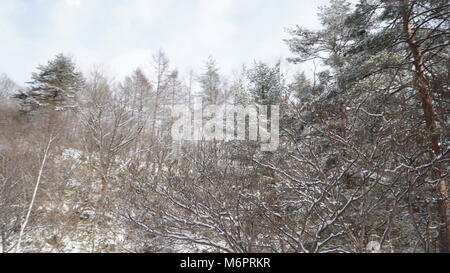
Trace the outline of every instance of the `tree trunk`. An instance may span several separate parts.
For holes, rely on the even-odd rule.
[[[51,145],[54,139],[50,137],[45,150],[39,171],[36,183],[34,189],[31,201],[24,221],[21,227],[16,250],[17,250],[17,254],[21,252],[21,243],[24,232],[25,229],[28,223],[37,194],[38,189],[40,185],[40,183],[45,165]]]
[[[433,97],[430,88],[430,82],[426,74],[425,62],[423,56],[421,48],[415,39],[413,35],[414,32],[410,23],[410,11],[405,8],[403,15],[403,26],[406,37],[406,41],[412,54],[414,67],[415,67],[415,84],[418,90],[418,96],[422,103],[422,107],[424,112],[424,117],[429,134],[432,152],[433,156],[432,160],[442,154],[439,142],[439,137],[435,131],[436,129],[435,108],[433,104]],[[448,191],[447,182],[445,179],[445,173],[444,168],[441,163],[437,162],[433,167],[433,178],[439,181],[437,189],[438,199],[439,234],[438,242],[440,253],[449,253],[450,247],[449,243],[450,227],[448,212],[449,208]]]

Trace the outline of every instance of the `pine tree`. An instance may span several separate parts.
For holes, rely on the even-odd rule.
[[[355,29],[365,30],[366,35],[355,36],[355,43],[349,50],[349,54],[353,56],[348,67],[341,72],[347,84],[353,84],[365,78],[383,76],[393,83],[400,83],[395,92],[400,92],[415,99],[417,111],[421,111],[425,131],[421,137],[427,142],[429,161],[433,167],[428,174],[430,180],[436,181],[436,185],[437,215],[439,226],[438,244],[440,252],[450,253],[450,230],[448,186],[448,163],[435,160],[445,154],[446,146],[440,144],[448,142],[449,123],[447,118],[448,112],[449,35],[448,8],[448,1],[438,0],[403,0],[399,1],[380,1],[375,3],[367,1],[361,1],[347,23]]]
[[[345,62],[345,58],[344,53],[349,44],[347,37],[348,29],[345,22],[351,11],[350,4],[344,0],[332,0],[330,6],[322,7],[319,17],[324,29],[317,31],[308,30],[299,26],[289,31],[292,36],[291,39],[285,40],[295,56],[288,59],[294,63],[299,63],[311,60],[319,59],[327,66],[334,68],[341,67]]]
[[[380,209],[366,219],[378,219],[383,214],[394,214],[395,209],[383,210],[381,206],[392,208],[398,205],[415,209],[398,212],[409,215],[414,220],[398,219],[395,224],[402,232],[392,230],[390,225],[384,229],[390,232],[400,234],[399,241],[404,249],[414,251],[413,241],[418,241],[426,252],[432,251],[434,229],[429,227],[435,225],[439,234],[436,242],[441,252],[448,252],[449,223],[448,218],[448,160],[439,160],[448,154],[448,148],[444,143],[448,143],[448,101],[445,97],[448,87],[448,72],[448,1],[416,1],[412,0],[394,1],[369,1],[361,0],[353,12],[345,1],[331,1],[331,7],[322,9],[321,20],[324,28],[318,31],[311,31],[299,28],[292,32],[293,38],[287,41],[295,55],[291,62],[303,62],[314,59],[320,59],[327,69],[318,74],[321,84],[328,90],[337,92],[324,92],[303,100],[304,117],[310,137],[317,137],[316,144],[334,156],[326,158],[324,171],[343,169],[348,159],[356,160],[343,176],[343,183],[356,183],[351,178],[356,173],[367,172],[376,161],[367,160],[359,162],[358,156],[323,133],[331,134],[348,143],[359,153],[376,152],[383,165],[390,166],[380,174],[386,182],[399,181],[393,185],[385,184],[395,195],[384,194],[381,200],[378,195],[382,189],[375,185],[367,199],[372,203],[381,202]],[[365,227],[377,222],[368,221]],[[401,196],[401,192],[407,192],[406,197]],[[430,208],[436,208],[430,216]],[[422,184],[423,180],[431,182]],[[382,148],[378,143],[384,143]]]
[[[201,87],[203,96],[204,96],[206,104],[217,105],[221,98],[221,80],[220,76],[218,72],[219,70],[216,64],[216,61],[211,57],[209,57],[206,63],[205,72],[201,75],[199,80]]]
[[[40,107],[50,107],[59,110],[69,109],[78,107],[76,98],[77,94],[83,86],[84,80],[81,72],[77,71],[76,64],[69,58],[60,53],[53,60],[49,61],[47,65],[42,65],[37,68],[38,72],[32,73],[32,81],[28,83],[30,86],[28,90],[21,92],[14,97],[20,99],[24,108],[22,110],[26,112],[34,110]]]
[[[258,62],[254,64],[253,68],[249,70],[248,75],[250,83],[250,92],[253,96],[256,103],[264,105],[271,105],[280,103],[282,96],[285,90],[283,77],[281,73],[280,66],[279,62],[273,66],[269,66],[269,65],[262,62]]]

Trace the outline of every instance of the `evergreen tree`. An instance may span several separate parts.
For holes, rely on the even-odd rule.
[[[202,92],[203,97],[204,95],[205,103],[208,104],[217,105],[221,98],[221,79],[219,73],[218,74],[219,69],[216,64],[216,61],[211,57],[209,57],[206,63],[205,72],[200,76],[199,81],[201,86]]]
[[[248,76],[250,83],[250,92],[253,96],[256,103],[264,105],[271,105],[280,103],[283,94],[285,90],[283,77],[281,73],[280,66],[279,62],[272,67],[265,63],[261,62],[255,63],[253,68],[248,71]]]
[[[58,110],[73,108],[77,107],[76,96],[84,84],[84,80],[82,74],[78,71],[74,62],[69,58],[60,53],[53,60],[49,61],[47,65],[41,65],[37,68],[38,72],[32,73],[32,81],[28,83],[30,85],[29,89],[16,95],[15,97],[21,100],[26,112],[42,107],[51,107]]]
[[[334,68],[341,67],[345,62],[345,51],[350,42],[347,38],[348,28],[345,22],[350,14],[351,10],[350,4],[344,0],[332,0],[330,6],[322,7],[319,15],[320,21],[323,25],[323,29],[316,31],[308,30],[299,26],[289,31],[293,38],[286,40],[286,41],[291,50],[296,56],[288,59],[292,62],[297,63],[318,59],[322,61],[327,66]]]
[[[438,0],[403,0],[399,1],[361,1],[352,15],[346,22],[354,29],[365,30],[365,35],[355,36],[355,43],[349,48],[348,55],[352,56],[348,66],[340,72],[347,85],[358,83],[367,78],[383,77],[392,84],[391,93],[398,92],[412,99],[423,125],[419,143],[425,143],[417,148],[427,150],[426,156],[420,156],[420,161],[415,163],[419,166],[427,163],[432,166],[427,174],[429,181],[435,181],[436,216],[439,228],[438,245],[440,252],[450,253],[450,231],[448,189],[448,162],[435,160],[448,154],[448,148],[440,144],[448,142],[450,128],[447,117],[449,106],[448,94],[449,74],[449,40],[448,1]],[[416,125],[411,124],[416,131]]]
[[[374,186],[367,200],[378,207],[362,226],[376,225],[376,220],[383,214],[383,206],[393,208],[397,203],[412,210],[399,212],[409,215],[412,220],[399,218],[391,222],[406,231],[395,231],[389,226],[383,229],[402,235],[397,239],[405,251],[414,251],[414,247],[410,242],[419,241],[425,252],[430,252],[434,241],[441,252],[449,252],[448,185],[448,160],[439,160],[449,153],[444,143],[448,143],[448,99],[445,100],[448,86],[448,70],[448,1],[416,1],[412,0],[394,1],[360,1],[353,12],[345,1],[336,0],[327,8],[322,9],[321,18],[324,29],[317,31],[298,29],[291,33],[295,36],[287,42],[296,56],[290,60],[297,63],[319,58],[330,69],[323,71],[319,77],[326,90],[339,91],[330,93],[318,94],[306,100],[304,117],[310,138],[317,129],[317,143],[321,143],[326,151],[338,156],[325,157],[325,171],[344,169],[345,161],[354,160],[353,166],[343,175],[350,177],[376,167],[374,160],[358,161],[359,156],[372,150],[387,168],[378,174],[386,181],[399,183],[383,185],[395,194],[385,194],[381,203],[377,196],[385,190]],[[350,143],[359,154],[355,155],[322,132],[336,136],[344,142]],[[342,183],[349,183],[349,179],[343,179]],[[393,214],[393,209],[384,212]],[[397,142],[391,139],[403,140]]]

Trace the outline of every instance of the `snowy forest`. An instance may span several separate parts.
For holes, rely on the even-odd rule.
[[[313,31],[300,26],[286,26],[289,39],[283,41],[292,53],[288,59],[273,63],[257,60],[240,68],[234,76],[225,76],[213,56],[206,59],[203,70],[184,75],[170,63],[170,58],[162,50],[149,57],[151,69],[138,68],[126,78],[114,77],[100,68],[82,71],[72,57],[62,53],[35,68],[27,85],[17,85],[5,72],[0,77],[0,252],[11,253],[361,253],[450,253],[450,230],[448,184],[450,169],[450,21],[450,4],[445,0],[361,0],[354,4],[341,0],[332,0],[318,11],[322,28]],[[277,151],[261,151],[259,143],[253,140],[183,141],[174,151],[171,127],[175,121],[170,110],[177,104],[191,105],[200,98],[210,105],[280,105],[280,142]],[[299,69],[288,77],[281,68],[284,61]]]

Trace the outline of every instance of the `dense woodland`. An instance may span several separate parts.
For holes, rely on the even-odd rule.
[[[161,50],[152,57],[152,69],[137,69],[125,79],[113,78],[99,68],[82,74],[72,59],[62,54],[35,69],[28,86],[18,87],[5,73],[0,79],[0,252],[224,252],[228,253],[275,252],[323,253],[328,252],[449,252],[450,230],[448,188],[450,165],[450,97],[449,2],[444,0],[361,1],[353,6],[342,0],[334,0],[320,10],[321,29],[314,31],[290,25],[290,38],[285,41],[292,53],[288,61],[293,64],[308,63],[314,67],[314,72],[300,71],[293,77],[283,75],[280,63],[272,64],[258,61],[241,69],[235,77],[225,77],[212,57],[207,60],[204,70],[182,76]],[[179,150],[174,151],[171,136],[171,107],[177,104],[190,104],[200,96],[208,104],[280,104],[280,146],[276,152],[262,152],[255,141],[209,141],[183,142]]]

